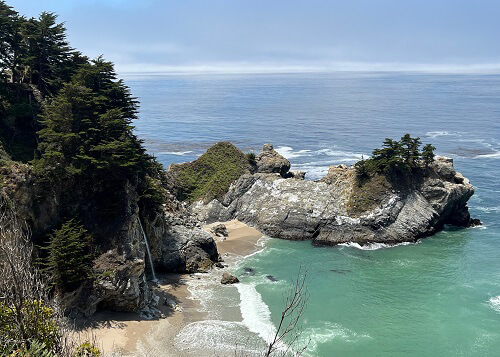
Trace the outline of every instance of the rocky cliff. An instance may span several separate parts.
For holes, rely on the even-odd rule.
[[[112,220],[103,218],[104,214],[94,207],[79,207],[85,200],[75,201],[73,197],[78,197],[78,185],[69,181],[60,186],[47,185],[37,179],[32,166],[12,161],[2,165],[0,172],[2,179],[2,197],[10,203],[21,222],[26,222],[32,232],[36,244],[43,243],[42,239],[55,229],[75,211],[88,211],[84,223],[96,237],[96,256],[93,263],[91,277],[75,290],[63,294],[62,301],[68,313],[74,315],[92,315],[99,307],[120,311],[150,311],[156,300],[148,283],[150,276],[151,268],[147,262],[145,243],[140,223],[140,219],[151,248],[152,256],[156,270],[171,272],[188,272],[207,271],[219,258],[213,238],[198,225],[186,212],[182,205],[166,191],[163,205],[159,211],[139,212],[139,195],[135,187],[129,181],[122,187],[115,188],[123,199]],[[68,190],[72,190],[72,200],[66,200]]]
[[[222,200],[213,200],[207,204],[196,202],[190,208],[202,220],[209,222],[238,219],[256,227],[268,235],[273,237],[296,240],[311,239],[316,245],[333,245],[349,242],[364,244],[376,242],[393,243],[412,241],[431,235],[448,224],[466,227],[479,222],[470,218],[466,201],[474,194],[474,188],[465,177],[455,171],[452,158],[437,157],[434,162],[420,177],[407,179],[389,178],[379,175],[361,185],[357,180],[354,168],[343,165],[331,167],[326,177],[318,181],[306,181],[302,173],[288,173],[289,165],[270,145],[265,145],[263,152],[257,158],[265,156],[266,160],[262,170],[257,167],[257,172],[244,174],[232,185]]]

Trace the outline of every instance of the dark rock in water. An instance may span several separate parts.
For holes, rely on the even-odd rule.
[[[465,177],[455,171],[452,159],[438,156],[422,175],[414,178],[412,182],[406,177],[388,177],[381,175],[372,178],[361,189],[356,178],[355,168],[343,165],[331,166],[325,178],[318,181],[310,181],[285,178],[265,170],[259,170],[253,174],[245,174],[232,184],[229,190],[222,200],[214,200],[207,204],[196,202],[190,208],[201,220],[211,222],[238,219],[257,228],[268,236],[293,240],[311,239],[315,245],[335,245],[351,242],[362,245],[372,243],[396,244],[403,242],[414,242],[421,238],[431,235],[442,229],[447,224],[464,227],[468,227],[472,221],[468,209],[467,202],[474,192],[474,188]],[[266,158],[273,149],[267,145],[260,156]]]
[[[215,267],[220,268],[224,268],[224,266],[221,262],[217,262],[216,264],[215,262]]]
[[[215,235],[219,237],[228,237],[228,232],[226,226],[223,224],[217,224],[217,225],[211,228],[210,231]]]
[[[244,274],[251,276],[254,276],[255,274],[255,270],[252,268],[248,267],[244,267],[243,270],[244,270]]]
[[[352,272],[351,270],[337,269],[332,269],[329,271],[341,274],[344,274]]]
[[[278,280],[277,278],[272,275],[266,275],[266,278],[271,281],[273,282],[277,282]]]
[[[475,218],[473,220],[472,218],[469,226],[471,227],[480,226],[482,225],[482,223],[479,219]]]
[[[234,284],[239,282],[239,279],[230,273],[224,272],[222,277],[221,280],[221,284]]]

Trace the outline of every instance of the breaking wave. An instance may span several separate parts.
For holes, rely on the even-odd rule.
[[[340,246],[351,247],[356,248],[362,250],[366,250],[368,251],[381,249],[390,248],[398,246],[403,246],[415,244],[419,244],[421,242],[419,241],[415,242],[403,242],[395,244],[377,243],[372,243],[364,245],[361,245],[357,243],[342,243],[338,245]]]
[[[244,325],[252,332],[258,334],[264,341],[269,342],[276,332],[276,328],[271,320],[271,313],[267,304],[262,300],[262,296],[257,292],[255,284],[245,284],[241,283],[236,286],[240,295],[240,307]]]
[[[429,138],[435,138],[443,136],[461,136],[462,134],[461,132],[457,132],[441,131],[431,131],[424,134]]]
[[[209,351],[215,355],[219,353],[226,355],[244,354],[250,356],[259,356],[265,345],[263,341],[256,335],[249,335],[246,326],[241,322],[214,320],[204,320],[191,323],[185,326],[177,335],[174,340],[175,346],[182,350],[190,350]]]
[[[185,156],[185,155],[193,153],[193,151],[165,151],[163,152],[158,152],[157,155],[170,155],[181,156]]]
[[[495,151],[495,152],[488,154],[481,154],[474,157],[475,159],[482,158],[500,158],[500,151]]]

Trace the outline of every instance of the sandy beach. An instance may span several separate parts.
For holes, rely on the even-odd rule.
[[[192,279],[204,279],[205,274],[166,274],[158,276],[158,282],[152,286],[156,294],[160,298],[157,308],[162,312],[162,318],[147,319],[136,313],[121,313],[105,311],[98,312],[90,318],[77,323],[79,339],[83,341],[88,340],[98,341],[99,346],[105,356],[190,356],[196,351],[187,352],[176,348],[174,340],[181,329],[192,322],[205,320],[205,313],[201,311],[199,301],[193,298],[188,288],[188,282]],[[236,258],[248,255],[260,249],[257,243],[262,236],[259,231],[237,220],[225,222],[217,222],[203,227],[208,233],[215,224],[224,223],[228,232],[228,237],[223,238],[214,236],[220,254],[224,261],[225,265],[231,264],[229,257]]]

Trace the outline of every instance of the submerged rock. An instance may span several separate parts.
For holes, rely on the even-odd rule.
[[[243,270],[244,270],[244,274],[251,276],[254,276],[255,274],[255,269],[248,267],[244,267]]]
[[[361,187],[357,181],[354,168],[343,165],[332,166],[326,176],[318,181],[310,181],[285,178],[292,176],[287,173],[283,174],[281,168],[288,169],[286,165],[280,166],[280,175],[260,170],[253,174],[244,174],[230,186],[229,190],[221,200],[214,200],[206,204],[196,201],[190,209],[202,220],[209,222],[237,219],[256,227],[264,233],[273,237],[296,240],[311,239],[316,245],[333,245],[349,242],[354,242],[362,245],[377,242],[391,244],[408,241],[412,242],[441,230],[445,224],[467,227],[478,222],[470,218],[467,202],[474,192],[474,188],[465,177],[455,171],[452,158],[437,157],[434,162],[420,177],[410,178],[387,178],[379,174]],[[267,157],[272,150],[272,146],[265,146],[261,157]]]
[[[239,279],[230,273],[224,272],[221,279],[221,284],[234,284],[239,282]]]

